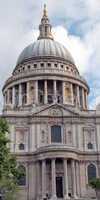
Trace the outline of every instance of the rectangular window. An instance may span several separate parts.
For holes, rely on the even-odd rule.
[[[61,135],[61,126],[52,126],[51,129],[51,142],[54,143],[52,142],[57,143],[61,143],[62,142]]]

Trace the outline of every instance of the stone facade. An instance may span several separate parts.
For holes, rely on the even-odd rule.
[[[40,33],[37,42],[30,46],[28,46],[20,56],[11,77],[6,81],[3,88],[4,104],[2,116],[7,119],[10,127],[10,139],[11,141],[10,146],[11,152],[17,156],[19,166],[24,166],[26,173],[26,177],[24,177],[24,181],[21,181],[19,188],[19,200],[62,199],[66,200],[71,199],[81,199],[85,200],[95,198],[95,192],[87,185],[91,177],[100,177],[100,111],[98,106],[96,111],[88,110],[88,101],[89,87],[85,80],[81,77],[69,52],[58,43],[55,42],[51,33],[51,26],[47,14],[46,7],[44,11],[40,26],[39,25]]]

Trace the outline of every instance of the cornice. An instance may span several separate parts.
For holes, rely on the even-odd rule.
[[[15,82],[16,81],[21,80],[19,81],[24,82],[26,78],[27,79],[31,79],[32,81],[32,78],[36,78],[34,79],[37,80],[39,75],[40,80],[42,76],[42,79],[48,76],[48,80],[51,79],[56,76],[56,80],[58,76],[60,81],[60,77],[62,81],[62,78],[68,79],[68,81],[72,83],[72,79],[73,81],[77,81],[83,84],[84,86],[88,91],[89,94],[89,87],[86,81],[85,80],[84,81],[82,77],[78,76],[73,76],[62,70],[50,69],[37,69],[39,70],[34,70],[30,72],[26,73],[21,73],[20,75],[12,76],[6,81],[3,87],[2,91],[10,84]]]

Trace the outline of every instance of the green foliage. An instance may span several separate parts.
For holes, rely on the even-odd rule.
[[[9,146],[10,142],[8,138],[9,138],[9,128],[6,120],[1,118],[0,119],[0,191],[3,195],[4,193],[5,200],[14,200],[16,195],[15,196],[17,189],[17,181],[19,177],[20,177],[22,172],[19,171],[17,165],[16,158],[10,152]]]
[[[17,185],[15,181],[10,177],[11,178],[6,178],[4,175],[0,181],[0,188],[2,195],[3,196],[5,200],[16,200],[17,198],[16,199],[17,195]]]
[[[97,179],[92,179],[89,184],[92,188],[96,190],[100,189],[100,178],[95,178]]]

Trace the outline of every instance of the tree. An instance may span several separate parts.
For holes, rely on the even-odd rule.
[[[8,124],[6,120],[2,118],[0,118],[0,192],[3,199],[3,196],[5,200],[12,200],[16,199],[17,186],[18,180],[22,174],[24,172],[18,170],[17,164],[15,156],[13,156],[10,152],[9,146],[10,142],[9,137],[9,129]]]
[[[100,178],[94,178],[96,179],[92,179],[89,184],[94,190],[95,188],[96,194],[96,196],[98,200],[100,200]]]

